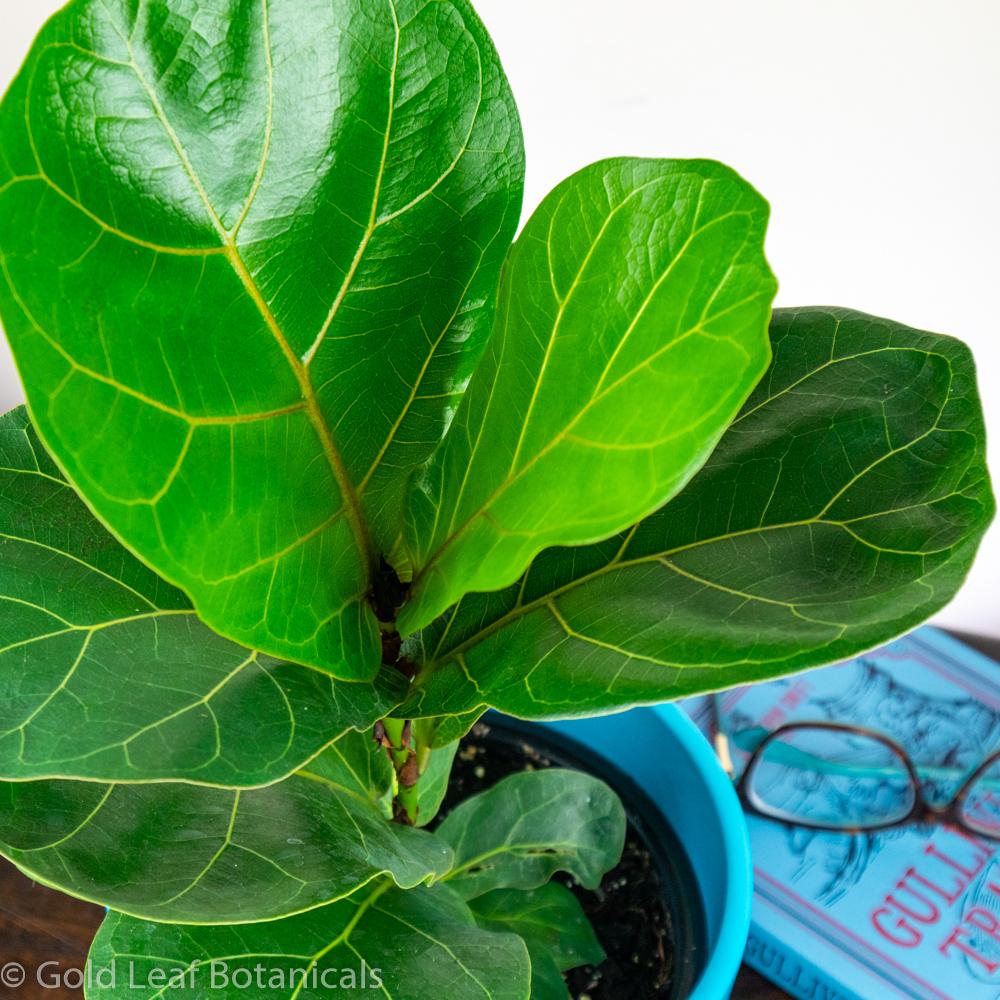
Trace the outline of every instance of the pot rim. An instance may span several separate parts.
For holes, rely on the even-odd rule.
[[[703,969],[684,1000],[722,1000],[729,997],[740,967],[750,930],[753,893],[753,875],[748,826],[735,789],[720,765],[708,740],[689,717],[674,704],[635,708],[624,713],[559,721],[539,721],[533,725],[555,732],[605,759],[647,795],[683,844],[694,873],[708,927]],[[690,796],[692,781],[702,814],[709,809],[715,829],[710,846],[694,843],[663,798],[677,798],[680,787]],[[654,746],[665,729],[674,744],[670,751],[683,758],[685,785],[679,785],[674,774],[664,775],[659,756],[641,752],[647,745]],[[523,726],[533,724],[512,718],[513,723]],[[677,812],[685,811],[682,801]]]
[[[661,705],[653,709],[657,716],[671,728],[690,755],[718,808],[724,851],[725,904],[722,919],[711,943],[706,966],[688,1000],[714,1000],[728,996],[740,967],[750,929],[753,894],[753,869],[748,828],[743,810],[732,782],[720,765],[709,742],[691,719],[677,705]]]

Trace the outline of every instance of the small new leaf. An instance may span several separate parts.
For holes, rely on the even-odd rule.
[[[419,804],[417,825],[423,827],[435,820],[447,793],[455,757],[460,745],[456,741],[434,750],[419,781]],[[430,746],[434,740],[428,740],[425,745]]]
[[[585,888],[597,888],[603,876],[621,857],[627,824],[620,799],[607,785],[587,774],[559,769],[514,774],[455,808],[437,828],[436,835],[454,847],[454,866],[447,876],[448,884],[468,900],[501,888],[534,889],[546,884],[555,872],[568,872]]]
[[[767,328],[775,282],[762,253],[768,205],[746,182],[726,167],[713,162],[621,159],[595,164],[565,181],[543,202],[516,243],[504,271],[496,323],[489,346],[446,437],[411,492],[405,533],[406,553],[415,573],[411,599],[398,620],[404,634],[425,626],[468,591],[494,591],[516,580],[537,553],[548,546],[589,543],[615,533],[664,504],[702,465],[769,362]]]

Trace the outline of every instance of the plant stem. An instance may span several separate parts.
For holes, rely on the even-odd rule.
[[[383,721],[387,749],[396,774],[396,793],[394,799],[394,820],[405,825],[416,826],[419,810],[419,787],[420,770],[417,751],[414,746],[411,723],[407,720],[388,718]]]
[[[422,778],[428,767],[432,751],[431,745],[422,741],[420,737],[420,729],[415,727],[416,750],[419,773]]]

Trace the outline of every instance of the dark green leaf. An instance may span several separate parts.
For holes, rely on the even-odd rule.
[[[0,784],[0,850],[29,876],[68,893],[139,917],[172,923],[212,924],[253,922],[295,914],[347,896],[384,873],[405,889],[445,874],[453,861],[447,844],[428,833],[389,823],[379,810],[383,776],[376,761],[368,772],[356,763],[378,752],[367,736],[351,732],[304,770],[280,783],[252,791],[210,789],[170,783],[126,785],[49,781]]]
[[[529,1000],[530,962],[523,940],[513,934],[491,932],[477,927],[465,903],[444,885],[402,892],[383,885],[362,890],[350,899],[285,920],[248,927],[180,927],[146,923],[112,913],[105,921],[90,952],[91,975],[96,983],[118,983],[88,989],[88,1000],[179,1000],[183,997],[210,997],[214,1000],[322,1000],[343,994],[381,995],[397,1000]]]
[[[419,800],[418,825],[422,827],[431,822],[437,815],[447,792],[455,756],[459,748],[459,743],[455,741],[434,750],[425,771],[421,776],[418,788]]]
[[[479,924],[487,929],[508,930],[518,934],[531,946],[548,953],[560,971],[567,971],[582,965],[596,965],[604,960],[605,954],[578,900],[570,890],[558,883],[550,883],[533,890],[498,889],[470,901],[470,906]]]
[[[565,981],[550,953],[536,944],[525,942],[531,963],[531,1000],[572,1000]]]
[[[529,718],[586,714],[670,699],[780,675],[857,655],[916,626],[948,602],[962,583],[995,509],[985,464],[985,434],[971,355],[961,342],[846,310],[821,308],[777,311],[773,324],[774,364],[701,473],[674,501],[631,531],[592,548],[546,552],[518,584],[499,594],[469,597],[424,635],[411,652],[440,665],[408,708],[412,715],[464,715],[487,704]]]
[[[367,599],[376,555],[396,540],[407,473],[431,452],[482,347],[491,319],[498,271],[518,217],[523,166],[517,113],[492,46],[467,0],[223,0],[203,5],[184,0],[74,0],[47,25],[0,109],[0,310],[40,433],[70,478],[104,521],[157,571],[190,594],[203,620],[224,635],[271,654],[318,666],[346,679],[371,679],[379,666],[379,632]]]
[[[180,779],[204,784],[250,786],[266,784],[287,775],[347,729],[369,727],[392,708],[402,695],[390,672],[376,685],[333,680],[328,674],[254,653],[214,634],[198,620],[186,599],[128,553],[99,523],[69,487],[38,440],[22,407],[0,419],[0,779],[53,777],[121,781]]]
[[[604,782],[583,773],[558,768],[514,774],[455,808],[435,831],[439,837],[451,844],[455,852],[454,866],[446,880],[468,900],[500,888],[533,889],[545,884],[555,872],[567,872],[587,888],[597,888],[604,874],[619,861],[625,838],[626,818],[619,798]]]
[[[485,357],[445,439],[411,494],[405,538],[415,573],[412,600],[399,617],[403,632],[422,628],[468,591],[492,591],[515,581],[538,552],[549,545],[593,542],[622,529],[666,502],[703,463],[765,369],[768,361],[767,325],[776,284],[762,253],[768,206],[752,188],[726,167],[708,161],[619,160],[594,164],[557,187],[528,223],[505,267],[496,326]]]

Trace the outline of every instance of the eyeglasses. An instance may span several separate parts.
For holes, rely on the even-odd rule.
[[[985,759],[971,774],[964,768],[944,766],[917,766],[904,748],[884,734],[864,727],[830,722],[793,722],[772,730],[753,728],[726,734],[717,696],[710,697],[716,752],[731,778],[735,776],[729,740],[751,757],[735,786],[746,811],[794,826],[844,833],[872,832],[912,824],[944,824],[962,828],[978,836],[1000,840],[1000,750]],[[928,802],[923,789],[928,785],[951,786],[960,782],[960,787],[945,806]]]

